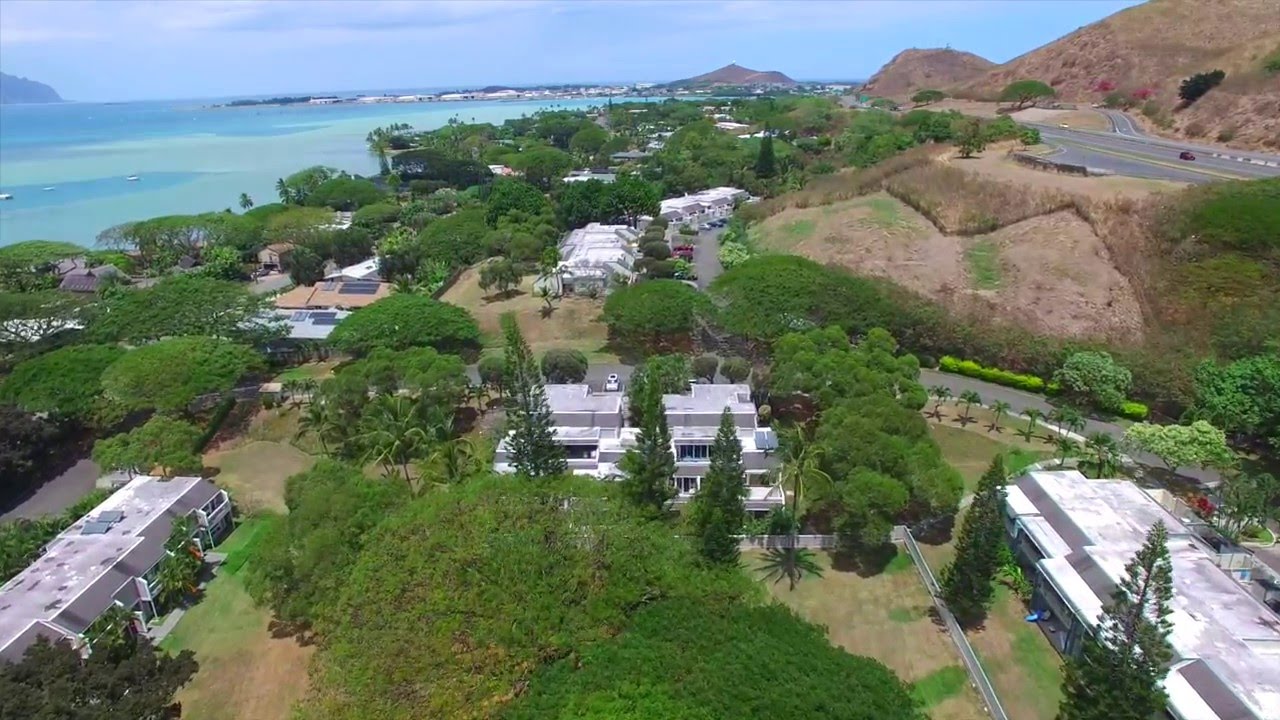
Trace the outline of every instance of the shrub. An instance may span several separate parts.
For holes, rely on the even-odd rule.
[[[725,269],[729,269],[741,264],[750,258],[751,254],[744,244],[733,242],[726,242],[721,244],[718,250],[718,258],[721,264]]]
[[[1127,401],[1122,403],[1117,414],[1125,418],[1137,421],[1145,420],[1149,414],[1149,409],[1145,404],[1133,401]]]
[[[643,256],[657,260],[665,260],[671,257],[671,252],[670,247],[664,242],[658,241],[644,244],[641,249]]]
[[[943,356],[938,363],[939,370],[962,375],[1001,385],[1038,393],[1045,391],[1046,383],[1042,378],[1032,375],[1021,374],[995,368],[984,367],[978,363],[968,360],[962,360],[949,356]]]
[[[1267,254],[1280,251],[1280,212],[1275,211],[1280,205],[1280,177],[1259,180],[1218,183],[1190,190],[1181,197],[1182,201],[1170,209],[1162,219],[1162,230],[1170,240],[1180,240],[1194,237],[1218,249],[1230,249],[1248,253]]]
[[[1228,127],[1221,130],[1217,135],[1217,140],[1220,142],[1228,142],[1235,138],[1236,129],[1232,127]]]

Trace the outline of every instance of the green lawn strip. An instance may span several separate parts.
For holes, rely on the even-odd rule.
[[[277,516],[264,514],[248,518],[242,522],[236,529],[216,550],[225,554],[226,558],[220,567],[220,571],[236,575],[257,551],[257,546],[270,524]]]
[[[913,562],[909,554],[904,551],[900,550],[889,563],[885,566],[884,573],[889,574],[894,574],[909,570],[913,568]]]
[[[965,256],[975,287],[981,290],[998,290],[1001,285],[1001,269],[998,245],[991,241],[984,239],[974,241],[965,249]]]
[[[922,614],[913,608],[904,608],[900,607],[889,609],[888,617],[891,621],[901,623],[911,623],[923,616]]]
[[[915,228],[915,224],[901,214],[902,206],[898,200],[888,197],[871,197],[864,200],[863,204],[869,209],[870,215],[862,220],[863,224],[882,230],[910,230]]]
[[[953,665],[941,668],[912,683],[912,696],[926,708],[932,707],[962,692],[968,681],[968,676],[963,667]]]
[[[239,578],[232,574],[222,572],[209,583],[198,602],[188,609],[172,631],[160,644],[163,649],[173,652],[186,649],[194,651],[199,657],[209,654],[223,654],[233,652],[241,646],[247,637],[260,632],[263,611],[255,606]]]

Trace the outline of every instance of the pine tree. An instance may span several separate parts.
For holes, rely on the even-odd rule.
[[[1149,532],[1143,546],[1126,566],[1126,576],[1113,593],[1109,604],[1105,607],[1096,631],[1085,639],[1080,655],[1067,661],[1063,685],[1063,697],[1057,720],[1147,720],[1162,713],[1168,700],[1160,683],[1174,654],[1167,639],[1171,629],[1170,615],[1173,590],[1172,566],[1167,546],[1167,530],[1158,522]]]
[[[512,462],[518,474],[533,479],[542,479],[566,473],[567,464],[563,448],[555,442],[552,426],[552,414],[549,407],[542,378],[537,365],[512,313],[502,315],[501,322],[505,340],[505,380],[508,384],[507,407],[507,421],[511,433],[508,440]]]
[[[971,627],[980,624],[994,596],[994,581],[1000,567],[1000,550],[1004,543],[1003,508],[1006,475],[1002,456],[997,455],[981,479],[974,499],[967,512],[957,540],[955,558],[942,572],[941,593],[948,607],[962,625]]]
[[[691,518],[700,554],[708,561],[719,564],[736,564],[739,556],[737,535],[741,529],[745,513],[743,471],[741,460],[741,447],[732,415],[726,407],[722,414],[718,432],[710,450],[710,467],[694,500]]]
[[[646,512],[655,516],[662,512],[675,493],[672,480],[676,470],[675,460],[671,450],[671,436],[662,399],[661,388],[656,379],[642,378],[637,381],[634,377],[631,392],[636,401],[638,431],[635,448],[629,449],[619,465],[625,474],[622,484],[623,493],[632,502]]]
[[[766,125],[760,145],[754,169],[756,176],[763,179],[773,177],[776,173],[776,160],[773,145],[772,134]]]

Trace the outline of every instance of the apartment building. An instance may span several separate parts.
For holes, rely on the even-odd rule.
[[[777,438],[771,428],[757,426],[757,406],[751,401],[749,387],[739,384],[693,384],[688,393],[663,395],[663,402],[672,437],[672,452],[676,461],[676,472],[671,481],[676,490],[675,504],[687,503],[696,493],[710,466],[710,448],[716,436],[722,412],[727,408],[733,417],[742,452],[747,510],[756,513],[766,512],[785,503],[784,493],[773,481],[771,471],[778,465],[770,452],[777,447]],[[634,447],[638,430],[627,423],[627,402],[624,392],[597,392],[584,384],[546,385],[556,440],[565,448],[570,471],[607,480],[621,478],[618,464],[627,450]],[[505,439],[497,448],[494,468],[499,472],[514,472]]]
[[[695,225],[712,220],[730,217],[737,202],[750,200],[750,195],[745,190],[729,187],[717,187],[684,196],[662,200],[660,206],[659,216],[667,220],[672,225],[688,224]]]
[[[1280,618],[1260,600],[1260,589],[1251,582],[1252,555],[1223,541],[1206,528],[1195,528],[1166,509],[1155,497],[1127,480],[1091,480],[1075,471],[1033,472],[1020,478],[1006,490],[1006,526],[1014,553],[1035,585],[1030,608],[1040,619],[1037,623],[1064,656],[1078,653],[1086,636],[1095,631],[1101,612],[1125,574],[1125,566],[1145,541],[1146,532],[1158,521],[1166,525],[1174,580],[1170,637],[1175,656],[1163,685],[1168,695],[1167,716],[1176,720],[1273,720],[1280,717]]]
[[[20,661],[27,648],[42,636],[54,641],[66,639],[75,647],[86,649],[93,639],[85,636],[93,622],[115,604],[132,612],[136,619],[135,630],[144,631],[161,610],[155,600],[157,574],[175,519],[190,516],[196,521],[196,540],[202,548],[209,548],[229,532],[233,520],[228,494],[204,478],[137,476],[52,540],[40,558],[0,588],[0,660]]]
[[[557,269],[557,276],[551,280],[559,283],[558,291],[569,294],[595,292],[604,292],[616,277],[628,283],[634,278],[633,266],[638,258],[636,246],[638,233],[628,226],[591,223],[584,227],[572,230],[561,241],[559,248],[561,261]]]

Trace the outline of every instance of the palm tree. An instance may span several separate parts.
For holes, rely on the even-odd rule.
[[[390,166],[388,160],[388,152],[390,149],[390,138],[388,132],[382,128],[376,128],[367,135],[366,140],[368,147],[370,153],[376,157],[379,163],[380,174],[385,175],[389,174],[390,170]]]
[[[809,549],[795,547],[794,541],[789,548],[771,548],[767,553],[765,559],[758,568],[764,575],[763,580],[772,580],[775,584],[786,578],[789,582],[789,589],[794,590],[795,586],[807,575],[821,577],[823,573],[814,553]]]
[[[994,414],[992,421],[988,427],[988,429],[997,433],[1001,433],[1000,421],[1011,408],[1010,404],[1004,401],[998,400],[992,403],[991,408]]]
[[[290,189],[283,178],[278,178],[275,188],[282,204],[288,204],[291,199],[291,194]]]
[[[940,421],[942,416],[940,409],[941,404],[950,400],[954,396],[948,387],[936,385],[929,389],[931,396],[935,398],[935,403],[933,409],[929,415]]]
[[[329,405],[322,401],[309,403],[307,410],[299,419],[298,429],[294,437],[295,441],[310,433],[314,433],[321,445],[323,454],[329,455],[328,441],[332,439],[340,442],[342,437],[341,430],[343,429]]]
[[[1072,439],[1064,435],[1056,435],[1054,441],[1057,449],[1060,453],[1059,463],[1059,467],[1065,467],[1065,461],[1069,453],[1073,452],[1077,447],[1077,443]]]
[[[184,560],[181,555],[166,555],[160,562],[156,578],[156,599],[160,605],[171,608],[183,601],[187,596],[194,592],[196,578],[189,563]]]
[[[318,381],[314,378],[309,377],[300,380],[298,387],[299,392],[306,397],[307,402],[311,401],[319,387]]]
[[[431,452],[423,464],[424,470],[439,477],[442,485],[458,484],[482,469],[482,464],[478,456],[476,446],[471,438],[461,437],[439,443]]]
[[[94,652],[104,652],[110,654],[132,647],[137,636],[136,615],[117,602],[113,602],[86,630],[84,634]]]
[[[1115,438],[1102,432],[1094,432],[1087,437],[1086,448],[1091,454],[1098,477],[1101,478],[1113,475],[1119,460],[1119,447]]]
[[[405,481],[412,487],[410,463],[430,441],[422,415],[419,401],[405,396],[379,395],[374,400],[365,421],[366,430],[355,439],[366,449],[366,462],[376,462],[382,465],[388,474],[392,474],[392,468],[398,467],[404,474]]]
[[[241,193],[239,199],[239,205],[243,211],[247,211],[253,207],[254,207],[254,202],[250,196],[246,193]]]
[[[1054,420],[1060,433],[1065,429],[1071,432],[1078,432],[1085,427],[1085,421],[1083,415],[1075,408],[1068,406],[1057,407],[1050,415],[1050,418]]]
[[[779,483],[791,496],[792,537],[798,533],[800,514],[806,486],[816,485],[830,487],[833,479],[821,468],[822,447],[814,443],[811,434],[806,426],[794,425],[781,433],[780,444],[782,450],[778,475]]]
[[[964,405],[962,416],[958,420],[961,426],[963,427],[973,421],[971,414],[971,407],[975,404],[981,405],[981,397],[976,391],[968,390],[960,394],[959,399]]]
[[[1026,442],[1030,443],[1034,435],[1034,430],[1037,423],[1044,419],[1044,414],[1036,408],[1028,408],[1023,413],[1027,419],[1027,426],[1018,432]]]

